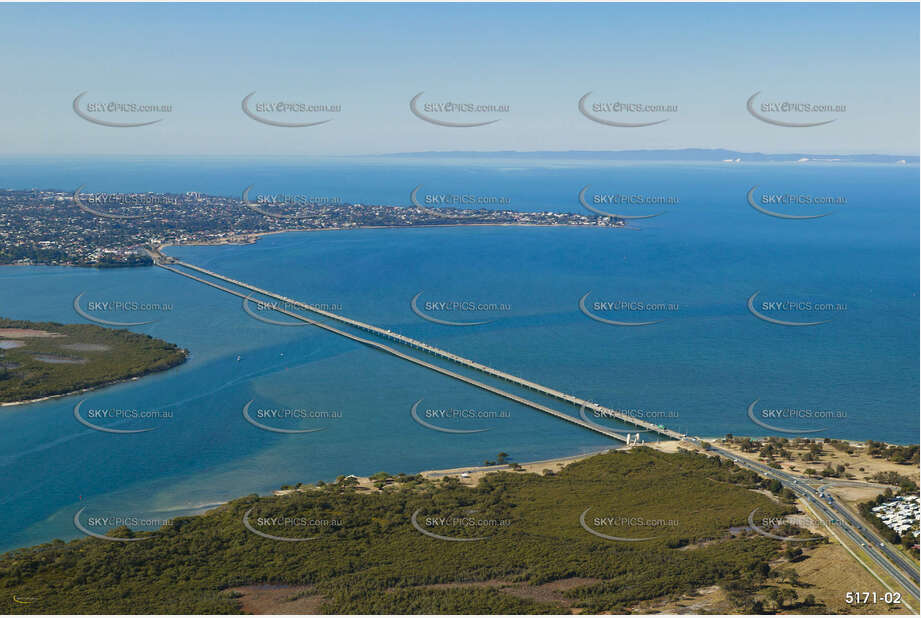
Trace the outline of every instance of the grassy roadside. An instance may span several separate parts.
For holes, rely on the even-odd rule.
[[[823,596],[828,607],[842,613],[857,614],[916,614],[912,609],[916,606],[916,602],[907,591],[890,576],[880,569],[859,544],[857,544],[844,535],[837,532],[830,526],[826,526],[830,544],[840,547],[844,551],[839,552],[831,559],[820,559],[814,578],[816,584],[826,591]],[[904,601],[902,604],[890,604],[878,603],[870,605],[848,604],[845,595],[849,592],[875,592],[880,596],[887,591],[899,593]],[[801,501],[808,513],[818,521],[821,519],[808,503]],[[855,568],[842,570],[845,558],[849,558]]]

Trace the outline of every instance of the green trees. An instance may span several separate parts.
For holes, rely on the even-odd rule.
[[[913,480],[906,476],[893,471],[880,471],[871,476],[871,480],[886,484],[899,486],[902,493],[910,493],[918,490],[918,486]]]
[[[905,464],[918,465],[919,461],[919,445],[888,445],[884,443],[868,440],[866,443],[867,452],[870,456],[878,458],[884,458],[899,464]]]
[[[245,584],[310,585],[325,599],[323,611],[334,613],[568,613],[568,605],[509,593],[504,583],[532,591],[540,584],[568,578],[585,578],[585,582],[562,593],[573,605],[590,612],[615,611],[647,599],[681,595],[715,583],[737,590],[742,603],[754,603],[752,595],[772,572],[769,564],[778,558],[784,544],[759,535],[730,535],[731,528],[747,525],[748,516],[756,507],[764,517],[778,517],[789,509],[746,487],[760,487],[761,478],[712,458],[686,451],[667,455],[641,446],[628,452],[605,453],[574,463],[551,475],[502,472],[486,475],[474,488],[449,479],[433,482],[402,474],[384,492],[359,492],[342,476],[338,483],[280,496],[246,496],[200,516],[179,518],[148,542],[118,543],[86,538],[66,543],[51,543],[0,555],[0,595],[43,593],[41,611],[59,613],[239,613],[240,603],[223,590]],[[590,534],[580,524],[580,515],[590,506],[589,520],[620,515],[676,525],[640,526],[599,524],[603,533],[659,537],[642,543],[615,542]],[[409,523],[414,512],[421,527],[430,518],[466,518],[486,524],[431,527],[442,535],[485,538],[476,542],[448,542],[422,534]],[[280,542],[258,536],[243,528],[242,517],[251,509],[250,524],[267,533],[291,537],[299,535],[318,537],[306,543]],[[282,520],[336,523],[281,529],[268,522]]]
[[[31,329],[48,331],[62,336],[25,338],[26,345],[6,351],[4,362],[7,372],[0,376],[0,402],[22,401],[72,392],[164,370],[186,361],[187,352],[173,344],[145,335],[88,324],[62,324],[50,322],[38,323],[0,318],[0,328]],[[39,359],[43,356],[71,359],[76,363],[48,363]],[[64,347],[79,344],[81,349]]]

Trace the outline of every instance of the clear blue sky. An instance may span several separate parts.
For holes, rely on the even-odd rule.
[[[766,152],[867,153],[918,154],[919,127],[919,6],[915,4],[608,4],[357,4],[335,5],[250,4],[50,5],[0,5],[0,106],[0,154],[353,154],[439,150],[540,150],[717,147]],[[505,104],[512,110],[493,126],[465,129],[446,128],[423,122],[409,112],[409,99],[422,90],[430,99]],[[88,90],[87,100],[168,103],[174,107],[158,125],[127,130],[98,126],[79,119],[70,108],[75,95]],[[748,97],[760,89],[767,99],[847,104],[831,125],[806,129],[779,128],[754,119],[744,108]],[[241,98],[255,90],[258,100],[341,104],[333,122],[317,127],[294,129],[265,126],[246,117],[240,109]],[[591,122],[577,112],[578,99],[590,90],[598,100],[678,105],[667,123],[647,128],[612,128]]]

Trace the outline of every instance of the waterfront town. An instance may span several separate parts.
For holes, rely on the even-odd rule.
[[[243,194],[239,197],[214,196],[191,192],[179,194],[132,193],[108,194],[69,190],[18,190],[0,189],[0,264],[36,264],[108,267],[151,265],[151,259],[144,248],[172,244],[214,244],[252,242],[256,235],[274,232],[389,227],[449,225],[553,225],[622,227],[623,219],[586,214],[541,212],[519,212],[511,210],[426,207],[416,203],[411,206],[370,205],[292,195],[264,196]]]

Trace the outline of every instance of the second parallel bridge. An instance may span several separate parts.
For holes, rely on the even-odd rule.
[[[682,434],[634,417],[624,413],[524,379],[490,367],[406,336],[312,306],[173,258],[156,256],[155,262],[158,266],[245,299],[249,296],[173,268],[170,264],[178,265],[251,291],[278,300],[324,317],[428,353],[432,355],[467,367],[540,393],[547,396],[650,431],[675,439],[683,439]],[[461,380],[477,387],[621,441],[630,443],[629,434],[623,435],[603,427],[569,415],[467,377],[370,340],[361,338],[326,324],[312,320],[278,307],[272,307],[277,311],[356,341],[379,349],[453,378]]]

